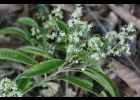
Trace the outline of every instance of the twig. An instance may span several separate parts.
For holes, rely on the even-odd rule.
[[[68,82],[65,82],[65,92],[67,98],[68,96]],[[68,71],[66,71],[66,76],[68,76]]]
[[[107,31],[105,28],[98,19],[92,12],[90,9],[90,8],[85,5],[84,6],[86,9],[94,19],[105,34]],[[137,67],[128,56],[127,57],[125,52],[122,52],[122,56],[125,58],[127,58],[125,59],[129,61],[132,68],[132,69],[136,71],[136,72],[139,76],[140,78],[140,71]]]
[[[37,87],[43,83],[43,82],[47,82],[48,81],[53,77],[62,72],[63,72],[63,70],[67,69],[65,68],[70,68],[68,67],[72,65],[70,63],[69,66],[62,68],[65,64],[66,63],[64,63],[61,68],[63,69],[60,69],[54,73],[52,74],[44,80],[42,81],[41,81],[35,85],[24,92],[23,95],[30,91],[36,87]]]
[[[2,78],[9,75],[13,74],[15,71],[16,70],[13,70],[7,73],[2,74],[1,73],[0,78]]]
[[[123,57],[129,61],[131,66],[132,66],[133,69],[138,75],[140,78],[140,71],[137,67],[127,55],[123,52],[122,53]]]
[[[105,33],[107,32],[105,28],[100,22],[97,17],[93,14],[89,7],[88,8],[85,4],[84,6],[86,9],[90,14],[99,26],[101,30]]]

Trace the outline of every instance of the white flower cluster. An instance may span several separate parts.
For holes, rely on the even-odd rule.
[[[31,31],[32,31],[32,35],[37,37],[38,38],[44,37],[42,39],[47,41],[49,39],[55,40],[56,38],[56,42],[60,42],[65,43],[66,52],[69,57],[68,62],[70,62],[72,61],[76,63],[85,63],[89,65],[93,65],[96,61],[96,63],[100,61],[101,59],[113,54],[115,56],[120,56],[121,51],[125,51],[128,54],[130,54],[130,46],[127,42],[126,44],[126,39],[130,40],[133,42],[136,37],[137,36],[128,34],[135,31],[134,24],[135,23],[129,23],[129,24],[122,27],[121,28],[121,32],[117,34],[118,33],[110,32],[106,33],[104,36],[94,35],[94,36],[90,38],[90,36],[86,33],[90,31],[91,27],[93,27],[93,23],[89,24],[87,22],[79,20],[82,15],[82,7],[76,7],[76,9],[70,16],[70,20],[68,20],[67,24],[69,28],[70,32],[71,33],[65,33],[65,31],[59,30],[55,22],[54,23],[52,19],[57,19],[55,20],[61,19],[63,18],[61,10],[60,7],[56,8],[55,8],[49,16],[49,21],[44,22],[43,25],[46,30],[47,30],[47,34],[43,35],[43,36],[39,33],[42,33],[37,29],[32,28]],[[53,47],[50,43],[48,47],[47,46],[47,51],[51,54],[53,54],[55,47]],[[82,53],[86,53],[86,55],[84,55],[84,57],[79,56],[80,54],[83,55]],[[103,49],[107,49],[104,51],[103,53]],[[84,71],[84,67],[82,70]]]
[[[44,35],[40,34],[40,30],[33,27],[32,29],[31,27],[31,35],[34,36],[38,39],[42,38],[43,36]]]
[[[52,10],[50,16],[49,14],[49,19],[62,19],[64,17],[62,15],[63,13],[60,8],[61,7],[58,7]]]
[[[75,11],[71,14],[71,18],[68,22],[68,26],[71,28],[77,29],[81,28],[79,29],[84,30],[90,31],[90,28],[94,26],[93,25],[92,23],[90,24],[89,24],[86,22],[80,20],[80,18],[82,15],[82,7],[77,7]]]
[[[53,31],[51,35],[49,34],[46,35],[47,38],[52,39],[56,38],[57,36],[58,35],[54,32]]]
[[[111,33],[107,33],[104,35],[104,39],[107,39],[109,41],[108,45],[106,49],[107,49],[107,51],[106,55],[114,54],[112,55],[116,56],[120,56],[121,51],[125,51],[129,56],[131,54],[130,49],[130,45],[127,43],[126,43],[125,39],[131,40],[133,42],[136,37],[136,35],[131,35],[133,34],[129,35],[130,32],[134,32],[135,30],[134,25],[133,27],[134,23],[129,23],[129,24],[122,27],[121,28],[122,31],[120,33],[116,34],[114,34],[110,32]],[[116,36],[118,40],[118,42],[117,42],[113,39],[115,39]]]
[[[110,70],[111,71],[117,71],[119,69],[113,66],[116,66],[116,64],[112,62],[110,62],[107,66]]]
[[[92,50],[99,51],[100,49],[103,45],[104,44],[101,40],[101,38],[94,36],[88,40],[88,45]]]
[[[49,45],[47,48],[48,53],[52,54],[53,55],[55,48],[55,46]]]
[[[130,54],[130,48],[129,44],[125,43],[125,40],[126,38],[132,41],[134,40],[136,36],[135,35],[131,35],[127,34],[130,32],[134,32],[135,30],[133,25],[134,25],[133,23],[129,23],[127,27],[126,25],[122,27],[121,28],[122,32],[116,34],[112,32],[110,32],[106,33],[103,37],[94,36],[91,38],[86,39],[84,32],[84,30],[88,32],[92,26],[92,24],[89,24],[88,26],[87,22],[81,21],[80,18],[82,15],[82,7],[77,7],[76,9],[71,15],[70,19],[67,24],[68,24],[69,28],[73,30],[70,34],[66,35],[66,33],[62,32],[60,32],[58,38],[57,37],[57,42],[64,42],[69,41],[66,47],[66,50],[67,54],[72,55],[78,55],[79,51],[80,53],[85,47],[88,52],[88,59],[93,61],[98,61],[102,59],[100,58],[104,58],[108,55],[112,55],[111,54],[118,56],[120,56],[121,51],[123,51],[123,50],[128,54]],[[106,45],[107,52],[102,52],[101,49],[103,47],[104,43],[103,39],[104,40],[108,40],[107,47]],[[114,39],[117,37],[119,41],[120,42],[118,42]],[[72,58],[74,59],[78,59],[77,56],[76,56]],[[86,60],[88,60],[87,59],[85,56]]]
[[[7,78],[3,78],[0,83],[0,97],[21,97],[22,95],[21,91],[18,89],[16,83],[11,81],[11,80]]]

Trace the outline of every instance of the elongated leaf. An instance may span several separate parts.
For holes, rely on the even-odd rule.
[[[52,71],[57,68],[61,66],[65,61],[63,60],[57,59],[54,59],[46,61],[40,63],[36,65],[35,65],[29,69],[28,69],[22,73],[20,74],[14,79],[15,81],[21,78],[26,78],[35,76],[42,75],[51,71]]]
[[[5,34],[16,34],[20,36],[26,40],[28,43],[30,41],[30,37],[29,37],[28,33],[27,33],[19,28],[13,27],[8,27],[6,28],[5,28],[1,30],[0,31],[0,35]]]
[[[21,47],[17,49],[20,50],[24,52],[29,53],[40,55],[47,57],[45,58],[49,58],[53,59],[54,57],[50,55],[50,54],[43,50],[37,47],[31,46],[23,46],[25,47]]]
[[[82,72],[95,80],[99,83],[105,88],[106,88],[106,90],[112,95],[110,96],[116,97],[120,96],[119,95],[118,89],[117,88],[113,81],[108,77],[104,74],[98,70],[94,69],[94,70],[91,68],[86,68],[85,71],[81,71],[81,69],[75,69],[75,71],[77,71]]]
[[[55,43],[54,45],[56,50],[60,50],[61,51],[66,52],[65,44],[63,43]]]
[[[38,24],[31,18],[27,17],[21,17],[17,19],[15,23],[19,22],[30,26],[32,27],[39,28]]]
[[[5,59],[12,60],[26,64],[30,65],[34,65],[38,63],[36,60],[24,53],[17,50],[10,49],[4,48],[6,49],[0,49],[0,59]]]
[[[24,91],[29,83],[31,78],[30,77],[28,78],[23,78],[18,81],[17,85],[18,89],[22,90],[23,91]]]
[[[24,94],[24,91],[38,84],[40,82],[33,81],[29,81],[26,85],[26,86],[23,91]],[[24,78],[23,77],[23,79],[24,79]]]
[[[56,77],[56,79],[66,81],[78,86],[88,91],[93,93],[98,96],[92,89],[93,85],[93,83],[88,80],[78,77],[74,76],[63,76],[59,77]]]
[[[59,20],[55,20],[60,30],[65,32],[67,34],[71,33],[70,32],[70,31],[68,27],[64,22]]]
[[[104,39],[104,43],[103,46],[99,49],[102,50],[107,46],[107,45],[109,41],[107,38],[105,41]]]
[[[101,91],[101,93],[99,95],[102,97],[107,97],[107,95],[105,91]]]
[[[78,55],[81,59],[82,58],[84,57],[85,58],[87,54],[87,51],[83,50],[79,52]]]
[[[105,83],[101,85],[105,85],[106,83],[107,87],[106,88],[110,94],[115,97],[119,97],[119,92],[117,87],[113,81],[106,75],[101,72],[96,70],[96,69],[91,68],[87,68],[88,71],[93,73],[99,77],[100,77],[100,80],[101,78],[104,82]],[[115,95],[113,95],[113,94],[114,94]]]

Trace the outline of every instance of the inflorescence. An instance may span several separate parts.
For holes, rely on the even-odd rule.
[[[77,7],[75,11],[70,15],[70,19],[67,22],[67,26],[69,27],[70,31],[70,33],[66,33],[62,30],[59,30],[55,24],[54,25],[53,21],[47,21],[43,23],[44,28],[47,30],[51,30],[52,31],[47,31],[47,33],[43,35],[44,34],[38,34],[41,32],[37,29],[33,28],[31,29],[33,37],[34,36],[36,36],[37,39],[42,38],[46,38],[42,40],[44,40],[53,39],[51,40],[56,40],[56,42],[61,43],[59,42],[64,43],[66,44],[65,49],[66,47],[66,52],[68,56],[69,59],[66,60],[69,62],[76,62],[85,63],[89,65],[94,65],[95,62],[100,62],[101,59],[106,57],[107,56],[111,55],[116,56],[120,56],[122,51],[124,51],[129,55],[131,54],[130,49],[130,45],[125,41],[127,40],[125,39],[130,40],[133,42],[136,37],[135,35],[128,33],[134,32],[136,31],[134,27],[134,23],[130,23],[127,25],[121,27],[121,32],[117,33],[109,32],[105,34],[102,36],[93,35],[92,37],[89,37],[88,33],[91,29],[93,26],[93,24],[92,23],[88,24],[89,23],[85,21],[81,21],[80,18],[83,14],[82,13],[82,7]],[[49,16],[49,20],[55,19],[56,20],[60,19],[59,20],[63,18],[63,13],[60,8],[60,7],[56,8],[55,8]],[[52,54],[53,54],[55,48],[54,46],[50,46],[48,49],[49,53]],[[86,55],[84,57],[80,56],[81,53],[86,53]],[[105,45],[105,40],[108,43],[106,44]]]

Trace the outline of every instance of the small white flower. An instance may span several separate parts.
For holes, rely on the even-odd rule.
[[[80,35],[82,38],[83,34],[81,30],[79,33],[79,37]]]
[[[80,44],[84,47],[86,46],[86,43],[84,43]]]
[[[123,26],[122,25],[121,30],[125,32],[126,28]]]
[[[52,37],[57,37],[57,35],[54,31],[52,34]]]
[[[57,40],[57,42],[61,42],[61,37],[58,37]]]
[[[102,53],[100,54],[101,58],[105,58],[105,53]]]
[[[70,28],[73,27],[73,19],[71,19],[68,21],[68,25]]]
[[[66,47],[67,53],[71,53],[73,51],[74,47],[72,44],[70,44]]]
[[[71,15],[71,17],[76,18],[80,18],[82,15],[82,8],[84,7],[76,7],[76,9]]]
[[[75,63],[78,63],[78,60],[76,60]]]
[[[36,29],[37,33],[40,33],[40,30],[38,29]]]
[[[131,40],[132,43],[136,37],[136,35],[132,35],[132,37],[131,35],[129,39]]]
[[[60,36],[63,36],[61,37],[65,36],[65,32],[60,32]]]
[[[58,8],[55,8],[52,10],[50,15],[48,16],[50,20],[53,18],[58,19],[62,19],[63,18],[62,14],[64,13],[62,12],[60,7],[56,7]],[[54,17],[52,15],[53,13]]]
[[[73,41],[73,35],[71,33],[68,37],[69,41]]]
[[[114,54],[118,56],[119,56],[119,51],[115,51],[115,53]]]
[[[79,38],[78,37],[74,37],[74,40],[77,44],[79,42]]]
[[[80,69],[83,71],[85,71],[85,68]]]
[[[48,50],[48,53],[53,54],[53,51],[52,50]]]
[[[88,25],[88,27],[87,31],[90,31],[91,27],[93,27],[93,23],[92,23]]]

